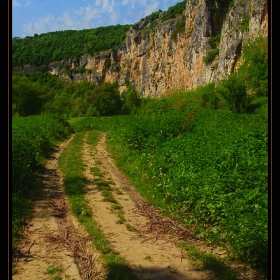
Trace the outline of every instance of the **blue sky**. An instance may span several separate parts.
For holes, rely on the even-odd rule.
[[[19,37],[32,36],[36,33],[39,34],[53,31],[68,30],[78,30],[120,24],[133,24],[139,21],[146,16],[160,9],[163,11],[183,0],[12,0],[12,37]]]

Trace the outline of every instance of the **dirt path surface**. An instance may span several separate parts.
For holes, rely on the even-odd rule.
[[[28,238],[23,244],[18,252],[18,273],[11,277],[15,280],[31,280],[50,279],[57,276],[57,279],[69,279],[73,280],[86,279],[102,279],[102,274],[101,269],[97,267],[97,263],[93,260],[99,255],[91,247],[91,242],[81,228],[75,218],[71,215],[69,203],[64,194],[64,189],[61,175],[58,169],[57,160],[61,152],[68,144],[71,139],[61,144],[47,163],[44,178],[44,196],[36,201],[33,213],[33,217],[26,226],[25,232]]]
[[[86,187],[87,191],[86,198],[93,211],[93,217],[100,226],[101,230],[112,246],[130,265],[134,273],[141,279],[179,280],[214,279],[209,271],[202,270],[192,265],[188,258],[179,247],[174,245],[174,237],[186,234],[186,230],[182,228],[167,218],[162,217],[155,208],[141,198],[121,172],[117,168],[109,153],[106,149],[106,134],[102,133],[100,140],[96,147],[89,146],[84,138],[83,157],[88,185]],[[61,152],[68,144],[71,139],[61,144],[47,164],[44,179],[45,196],[36,202],[33,217],[26,227],[26,232],[29,238],[18,253],[18,274],[13,275],[13,280],[38,279],[50,279],[55,275],[59,275],[63,279],[106,279],[102,267],[98,262],[98,253],[92,247],[91,241],[71,213],[68,201],[64,194],[64,190],[60,173],[57,166],[57,160]],[[104,201],[104,196],[98,187],[101,178],[110,184],[111,194],[116,203]],[[98,176],[92,171],[97,169],[100,171]]]

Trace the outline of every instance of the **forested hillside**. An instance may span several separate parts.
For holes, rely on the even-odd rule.
[[[70,30],[51,32],[40,34],[41,35],[36,34],[32,37],[28,36],[22,39],[18,38],[12,40],[12,57],[13,67],[27,64],[39,66],[48,64],[54,61],[58,61],[66,59],[74,59],[79,57],[84,54],[90,54],[97,53],[104,50],[112,49],[120,45],[124,40],[126,32],[129,29],[130,25],[115,25],[117,26],[100,27],[93,29],[88,29],[76,31],[77,30]]]

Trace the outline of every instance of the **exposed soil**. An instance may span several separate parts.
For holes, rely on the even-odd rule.
[[[93,217],[112,246],[130,265],[134,273],[141,279],[158,279],[171,280],[183,279],[187,280],[204,279],[214,279],[210,272],[194,265],[190,258],[178,247],[173,242],[179,239],[184,240],[199,246],[204,246],[190,235],[191,230],[187,230],[177,223],[161,215],[158,210],[142,198],[135,190],[128,180],[118,169],[106,148],[106,134],[102,133],[100,140],[96,147],[92,147],[84,142],[83,153],[83,159],[85,166],[85,174],[87,178],[86,198],[93,211]],[[91,241],[86,233],[71,213],[68,201],[64,194],[64,189],[61,176],[57,166],[57,160],[61,152],[68,144],[71,138],[61,144],[47,164],[44,179],[45,196],[36,202],[33,216],[26,226],[26,233],[29,239],[23,244],[18,252],[18,273],[12,276],[14,280],[37,279],[51,279],[50,274],[46,274],[47,270],[54,267],[61,267],[60,276],[64,279],[105,279],[105,272],[98,258],[99,254],[94,248]],[[110,183],[112,194],[122,212],[123,222],[117,222],[120,218],[117,211],[112,210],[112,203],[104,201],[104,197],[96,185],[95,176],[91,169],[93,167],[98,167],[104,180]]]
[[[98,253],[92,248],[92,242],[88,240],[87,235],[71,213],[69,203],[64,193],[64,189],[61,174],[58,168],[57,160],[60,154],[72,138],[62,143],[47,163],[43,181],[45,194],[44,196],[36,201],[32,218],[25,227],[25,232],[28,238],[22,245],[18,252],[17,264],[18,273],[12,276],[13,280],[36,279],[50,279],[51,274],[47,274],[48,269],[61,267],[62,271],[59,274],[63,279],[80,280],[78,279],[102,279],[102,267],[94,260],[98,257]]]

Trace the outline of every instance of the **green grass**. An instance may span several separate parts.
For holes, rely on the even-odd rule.
[[[62,266],[53,266],[49,267],[46,271],[45,274],[49,275],[51,280],[61,280],[63,279],[61,275],[63,271],[64,270]]]
[[[136,230],[136,228],[128,223],[126,225],[127,230],[130,231],[135,232]]]
[[[197,265],[202,266],[202,269],[211,270],[211,272],[215,275],[214,279],[219,280],[237,280],[237,273],[233,269],[229,268],[225,261],[214,256],[212,254],[201,251],[196,248],[195,247],[183,242],[181,242],[177,244],[177,245],[183,248],[188,256],[193,263]],[[240,273],[240,271],[237,272]]]

